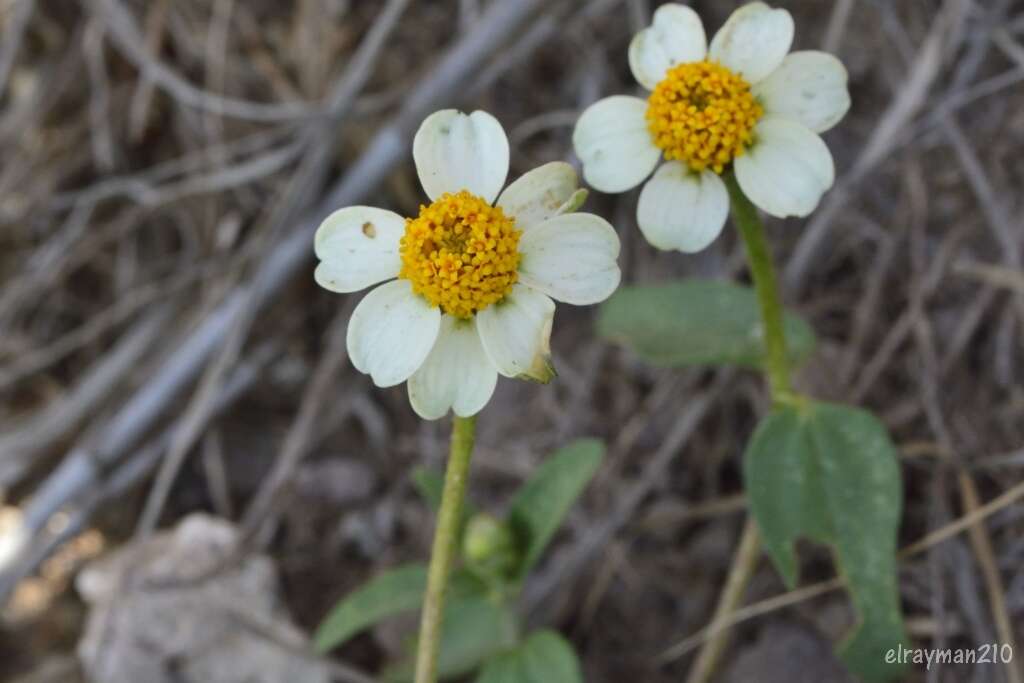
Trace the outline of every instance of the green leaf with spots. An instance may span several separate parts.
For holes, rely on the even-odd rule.
[[[573,442],[559,450],[548,460],[538,468],[528,482],[520,489],[511,505],[508,520],[522,547],[522,559],[517,575],[522,579],[536,563],[559,527],[570,509],[596,471],[604,455],[605,447],[601,441],[594,439],[582,439]]]
[[[900,676],[902,667],[885,663],[886,652],[907,642],[900,609],[897,581],[896,544],[902,504],[902,486],[897,453],[883,424],[870,413],[856,408],[823,403],[810,403],[778,410],[760,423],[748,446],[744,458],[744,476],[752,512],[761,530],[764,546],[790,587],[796,584],[798,571],[793,544],[801,536],[831,545],[858,614],[858,622],[839,650],[850,670],[867,681],[885,681]]]
[[[735,365],[754,368],[761,367],[764,351],[761,319],[755,290],[724,281],[689,279],[649,285],[620,287],[600,308],[597,330],[600,335],[631,350],[647,362],[664,367],[682,367],[700,365]],[[791,361],[796,365],[808,357],[815,347],[815,337],[808,324],[794,315],[786,314],[784,323]]]
[[[475,683],[582,683],[581,667],[572,646],[558,634],[552,631],[541,631],[533,634],[518,648],[495,656],[487,662]]]

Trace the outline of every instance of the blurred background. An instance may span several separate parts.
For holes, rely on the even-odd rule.
[[[414,215],[423,198],[411,163],[411,132],[437,108],[484,109],[499,117],[512,141],[512,177],[552,159],[570,160],[572,127],[582,108],[604,95],[636,91],[626,60],[627,43],[659,3],[646,0],[88,0],[0,0],[0,680],[77,682],[85,661],[100,681],[171,681],[202,644],[211,600],[237,606],[238,639],[261,643],[249,663],[269,680],[369,681],[400,648],[401,626],[377,628],[323,659],[306,654],[306,638],[338,598],[386,567],[427,557],[433,520],[409,483],[414,466],[443,467],[449,424],[417,420],[402,388],[376,389],[344,357],[345,323],[360,295],[334,296],[312,282],[312,230],[330,210],[359,202]],[[837,183],[813,217],[767,224],[788,301],[818,332],[818,350],[798,378],[799,387],[822,398],[862,404],[882,416],[902,453],[906,501],[899,545],[907,546],[990,502],[983,521],[901,562],[900,591],[911,634],[919,647],[971,647],[1005,640],[1024,625],[1024,506],[1006,497],[1024,473],[1024,206],[1024,4],[1018,0],[798,0],[784,3],[796,20],[795,48],[834,51],[849,69],[853,109],[826,139],[837,161]],[[470,494],[480,508],[497,512],[540,461],[573,437],[597,436],[609,444],[606,460],[523,594],[528,622],[556,627],[577,647],[588,681],[684,681],[699,641],[662,655],[708,624],[746,515],[738,465],[743,446],[768,402],[759,376],[736,370],[658,370],[595,336],[595,309],[560,306],[552,342],[559,378],[548,387],[504,380],[481,417]],[[820,591],[768,605],[736,629],[715,681],[846,681],[831,649],[854,619],[843,591]],[[613,197],[592,192],[586,210],[608,217],[620,232],[625,282],[651,282],[689,275],[746,281],[742,249],[731,230],[699,256],[658,253],[645,243],[635,225],[635,192]],[[235,583],[147,602],[146,610],[113,610],[124,583],[154,555],[166,580],[209,565],[202,548],[235,541]],[[1012,665],[915,667],[908,681],[1021,681]],[[123,631],[161,634],[149,647],[164,673],[146,673],[114,645]],[[834,576],[826,548],[801,545],[804,586]],[[756,603],[787,591],[766,560],[753,577],[745,602]],[[711,34],[741,2],[694,0]]]

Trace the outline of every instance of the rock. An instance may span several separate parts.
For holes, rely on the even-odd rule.
[[[722,678],[725,683],[747,683],[754,680],[760,683],[856,683],[856,679],[849,674],[833,653],[832,645],[811,627],[799,622],[774,622],[763,629],[756,643],[740,652]]]
[[[174,530],[131,544],[87,567],[77,578],[77,589],[91,608],[85,631],[77,653],[92,683],[180,683],[187,680],[205,683],[328,683],[327,667],[303,653],[309,651],[307,638],[292,622],[278,599],[277,575],[270,559],[260,555],[231,558],[238,532],[230,523],[205,515],[193,515],[183,520]]]

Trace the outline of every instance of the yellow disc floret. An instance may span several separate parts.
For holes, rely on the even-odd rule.
[[[697,172],[710,168],[720,175],[734,159],[742,154],[753,139],[753,129],[764,110],[751,93],[750,86],[743,78],[718,63],[703,61],[680,64],[670,69],[649,97],[646,113],[647,124],[656,145],[663,150],[666,159],[681,161]]]
[[[507,296],[516,280],[520,256],[517,249],[521,232],[515,228],[514,220],[506,216],[500,207],[492,207],[484,200],[466,191],[453,194],[446,193],[428,206],[421,206],[419,217],[407,219],[405,231],[400,244],[402,267],[398,277],[410,280],[414,291],[447,314],[460,318],[467,318]]]

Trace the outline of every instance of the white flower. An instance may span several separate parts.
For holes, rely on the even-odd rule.
[[[354,311],[348,327],[347,346],[354,367],[370,375],[377,386],[390,387],[407,380],[412,408],[425,419],[438,419],[452,409],[458,416],[472,416],[484,407],[495,389],[498,374],[547,382],[554,376],[548,347],[556,300],[577,305],[598,303],[615,291],[621,276],[616,260],[621,246],[614,228],[599,216],[574,212],[586,197],[571,166],[561,162],[548,163],[522,176],[502,191],[509,168],[509,144],[503,128],[492,116],[479,110],[469,115],[446,109],[427,117],[414,138],[413,157],[422,186],[431,201],[415,218],[405,218],[386,210],[361,206],[348,207],[331,214],[318,229],[315,241],[317,283],[334,292],[349,293],[387,281],[367,294]]]
[[[818,134],[834,126],[850,108],[846,71],[837,58],[819,51],[789,52],[795,30],[789,12],[755,1],[736,10],[708,45],[701,19],[691,8],[677,4],[664,4],[655,12],[652,25],[636,35],[629,46],[629,63],[636,80],[651,92],[648,100],[618,95],[596,102],[581,114],[572,140],[587,182],[603,192],[622,192],[642,184],[664,156],[665,161],[641,190],[637,214],[638,224],[648,241],[657,248],[696,252],[710,244],[721,231],[729,211],[729,195],[721,174],[732,170],[743,193],[764,211],[779,218],[809,215],[834,181],[834,165],[830,152]]]

